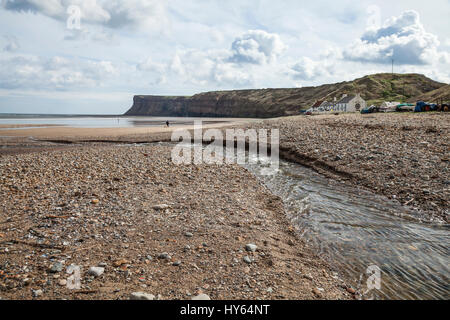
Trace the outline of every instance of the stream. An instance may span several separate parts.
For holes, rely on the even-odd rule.
[[[306,167],[280,159],[278,169],[274,171],[270,166],[270,159],[246,152],[246,163],[241,165],[255,175],[274,194],[282,199],[289,220],[309,246],[362,295],[363,299],[409,300],[450,299],[449,272],[449,260],[450,225],[425,223],[414,218],[414,214],[400,204],[380,195],[327,178]],[[369,287],[368,281],[373,273],[367,273],[369,268],[374,266],[379,270],[379,288]]]
[[[272,193],[282,198],[289,219],[310,246],[346,279],[350,281],[351,285],[360,292],[365,294],[362,298],[377,299],[449,299],[449,224],[425,224],[409,218],[407,209],[385,197],[328,179],[312,170],[297,164],[280,160],[279,170],[273,175],[264,175],[262,171],[267,170],[268,160],[260,159],[259,163],[253,164],[248,163],[243,166],[265,183]],[[366,284],[366,269],[374,265],[380,269],[380,289],[370,289]]]

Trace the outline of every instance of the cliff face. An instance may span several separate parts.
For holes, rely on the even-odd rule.
[[[140,95],[134,97],[133,106],[124,114],[127,115],[150,116],[176,116],[181,117],[185,115],[187,108],[188,97],[175,97],[153,96],[144,96]]]
[[[235,91],[231,92],[210,92],[196,95],[189,97],[142,96],[144,95],[135,96],[133,106],[124,114],[130,116],[161,116],[184,117],[188,116],[193,117],[257,117],[264,118],[281,116],[286,114],[283,109],[278,108],[273,103],[269,103],[248,98],[244,91]]]
[[[412,74],[393,75],[389,74],[378,74],[367,76],[353,81],[330,84],[320,86],[288,89],[271,89],[220,91],[203,93],[188,97],[141,96],[135,96],[133,107],[124,115],[135,116],[214,117],[235,117],[268,118],[299,114],[301,109],[308,109],[315,101],[325,99],[331,102],[335,97],[339,99],[344,93],[348,94],[361,93],[362,97],[370,103],[378,103],[385,100],[390,101],[405,101],[412,98],[444,87],[445,84],[434,81],[422,75]]]

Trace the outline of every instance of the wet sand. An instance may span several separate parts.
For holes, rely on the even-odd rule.
[[[21,125],[0,125],[0,128],[4,128],[5,130],[0,130],[0,138],[17,137],[25,139],[32,137],[36,139],[51,139],[56,140],[71,139],[75,140],[90,139],[101,139],[107,138],[114,139],[114,138],[142,136],[165,133],[170,133],[178,129],[190,129],[194,126],[183,124],[184,125],[175,124],[168,127],[164,126],[134,127],[102,128],[79,128],[62,126],[42,125],[35,125],[31,124],[27,125],[19,124]],[[203,128],[219,128],[229,126],[237,125],[241,123],[256,122],[260,120],[247,119],[243,120],[233,119],[229,121],[225,120],[222,122],[214,123],[206,118]],[[25,127],[33,127],[31,130]],[[7,130],[9,128],[14,128],[14,130]],[[43,128],[34,128],[39,126]]]

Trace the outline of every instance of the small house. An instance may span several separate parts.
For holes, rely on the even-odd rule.
[[[341,99],[337,102],[335,106],[334,111],[343,112],[358,112],[362,109],[366,107],[366,102],[361,96],[359,92],[358,94],[354,95],[350,95],[344,94]]]
[[[310,109],[313,111],[318,111],[321,106],[325,101],[323,100],[319,100],[317,101],[316,101],[312,107]]]

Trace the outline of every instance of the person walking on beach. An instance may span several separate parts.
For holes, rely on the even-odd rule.
[[[169,127],[170,125],[169,121],[167,119],[166,124],[166,126]]]

